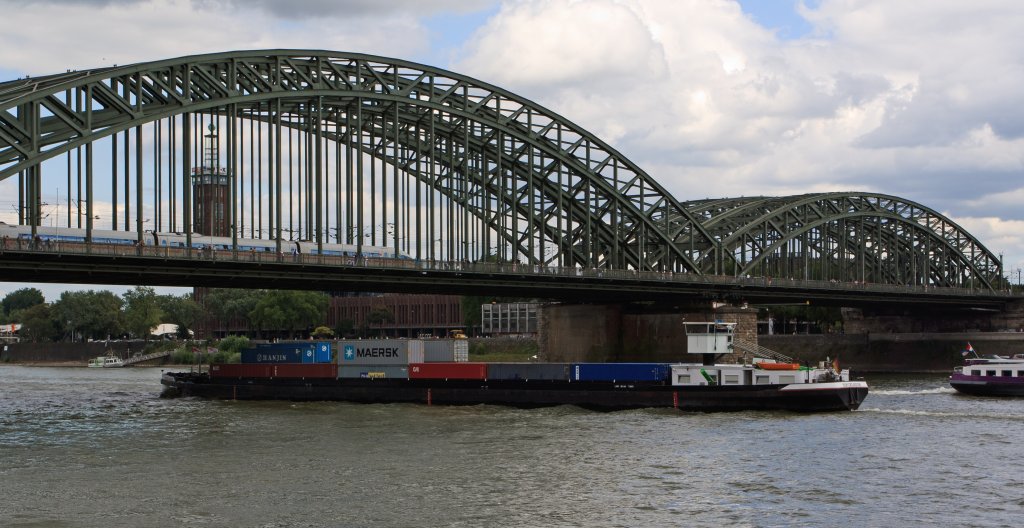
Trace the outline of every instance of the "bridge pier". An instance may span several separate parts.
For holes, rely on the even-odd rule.
[[[542,306],[538,312],[538,333],[539,357],[542,361],[557,362],[672,362],[692,360],[686,357],[686,337],[682,322],[713,321],[718,320],[737,323],[735,334],[737,338],[757,345],[756,319],[757,309],[747,307],[721,306],[716,308],[694,306],[675,306],[627,303],[623,304],[550,304]],[[731,354],[722,358],[725,362],[733,359]]]

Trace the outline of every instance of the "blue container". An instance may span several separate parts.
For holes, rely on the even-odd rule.
[[[570,374],[570,380],[575,381],[663,381],[670,379],[671,368],[668,364],[646,363],[577,363],[571,365]]]
[[[331,342],[318,342],[316,344],[315,363],[331,363],[332,359]]]
[[[312,348],[308,348],[301,351],[302,363],[311,363],[309,364],[315,363],[315,358],[316,350]]]
[[[241,363],[248,364],[268,364],[291,363],[299,363],[303,362],[303,350],[280,350],[261,348],[255,349],[246,349],[241,352]]]

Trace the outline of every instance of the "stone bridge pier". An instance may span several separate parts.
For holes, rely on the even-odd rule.
[[[538,316],[540,361],[556,362],[677,362],[695,360],[686,356],[686,340],[683,322],[722,321],[736,323],[736,338],[757,344],[756,320],[757,312],[756,308],[732,306],[664,306],[641,304],[549,304],[541,307]],[[728,355],[723,360],[730,361]]]

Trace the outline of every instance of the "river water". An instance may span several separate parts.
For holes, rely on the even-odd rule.
[[[0,527],[146,527],[150,526],[363,527],[866,526],[1023,526],[1024,522],[1024,399],[989,399],[957,395],[940,375],[868,377],[871,391],[860,411],[822,414],[771,412],[689,414],[666,409],[598,413],[571,407],[524,410],[492,406],[448,407],[397,404],[367,405],[341,403],[239,402],[159,398],[159,368],[98,369],[2,366],[0,370]]]

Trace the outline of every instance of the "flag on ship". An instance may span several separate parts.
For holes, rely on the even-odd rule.
[[[969,355],[976,355],[975,351],[970,343],[968,342],[965,349],[962,353],[962,357],[967,357]]]
[[[832,362],[832,367],[833,369],[837,374],[841,372],[840,367],[838,355]]]

